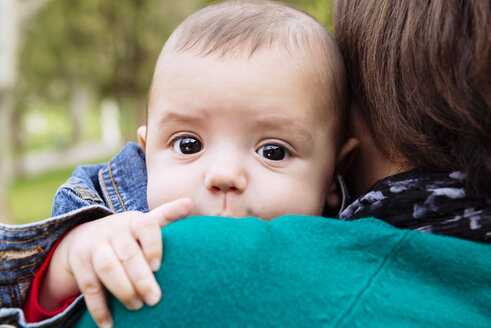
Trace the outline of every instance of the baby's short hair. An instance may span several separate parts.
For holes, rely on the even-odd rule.
[[[183,21],[170,36],[163,49],[158,61],[165,60],[165,55],[172,54],[189,53],[200,56],[214,56],[218,59],[245,56],[252,57],[256,51],[267,49],[285,49],[285,56],[289,56],[296,65],[305,66],[304,70],[311,70],[312,76],[317,77],[318,95],[322,105],[337,112],[340,119],[344,121],[344,115],[347,97],[347,80],[343,61],[339,50],[336,41],[326,27],[304,11],[285,3],[271,1],[253,0],[236,0],[223,2],[206,7],[198,11]]]

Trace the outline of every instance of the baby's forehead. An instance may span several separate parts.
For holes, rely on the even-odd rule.
[[[293,52],[287,48],[279,45],[258,49],[252,53],[245,47],[237,47],[225,54],[221,53],[203,54],[194,52],[170,51],[162,52],[156,64],[155,70],[155,74],[161,74],[169,71],[176,62],[186,62],[190,65],[207,65],[211,63],[222,66],[235,66],[236,63],[241,63],[246,66],[254,66],[257,64],[261,65],[262,58],[266,56],[273,59],[277,62],[281,62],[285,70],[297,69],[316,75],[321,75],[324,70],[323,67],[331,66],[333,63],[328,59],[329,55],[319,55],[317,52],[304,49],[300,49]],[[158,78],[167,78],[161,75]]]
[[[303,89],[311,93],[322,102],[330,92],[331,86],[336,83],[331,83],[325,66],[329,64],[327,60],[318,56],[314,56],[309,52],[298,52],[293,55],[284,48],[278,46],[260,49],[252,55],[237,51],[226,56],[219,56],[215,54],[204,55],[186,52],[169,51],[162,54],[157,63],[149,96],[150,102],[158,90],[164,89],[169,85],[175,87],[177,83],[181,83],[181,88],[197,88],[191,84],[194,80],[208,78],[212,84],[206,87],[227,87],[227,81],[233,78],[233,82],[241,84],[245,90],[254,89],[254,83],[262,85],[267,89],[274,88],[276,84],[286,84],[295,89]],[[317,92],[310,92],[313,88]],[[200,92],[199,88],[195,92]]]
[[[232,83],[239,84],[237,88],[242,95],[243,102],[251,103],[257,98],[254,93],[272,92],[281,85],[285,85],[283,106],[291,108],[293,113],[297,111],[307,111],[327,128],[334,129],[334,125],[342,126],[343,117],[342,109],[337,100],[336,88],[343,88],[329,78],[329,69],[325,67],[327,61],[305,54],[297,53],[292,57],[282,48],[275,49],[265,48],[257,52],[252,56],[241,55],[222,57],[212,55],[204,56],[190,53],[176,52],[169,52],[159,59],[148,99],[149,119],[161,115],[154,111],[161,107],[159,95],[170,86],[183,92],[187,92],[189,100],[196,99],[204,99],[200,95],[204,93],[208,95],[207,99],[213,96],[215,101],[211,106],[223,102],[228,98],[226,88]],[[202,84],[197,85],[192,82],[202,78],[203,71],[211,83],[205,84],[204,90]],[[258,76],[262,73],[263,69],[270,70],[269,78],[265,80],[257,80]],[[294,78],[286,72],[292,69],[301,73],[300,78]],[[271,67],[262,67],[264,58],[268,58],[271,62]],[[316,104],[309,107],[300,104],[307,101]],[[230,76],[235,77],[234,81],[228,81]],[[270,110],[267,106],[263,106],[264,111]]]
[[[180,111],[184,116],[202,118],[200,121],[205,122],[207,118],[224,113],[223,109],[232,108],[236,114],[247,112],[251,116],[265,119],[262,123],[283,117],[293,121],[307,117],[313,128],[320,125],[315,123],[322,122],[322,129],[328,128],[334,120],[339,123],[336,106],[326,106],[325,101],[328,87],[318,75],[319,70],[306,55],[297,54],[295,58],[286,55],[283,49],[262,49],[251,56],[231,56],[227,57],[203,56],[187,53],[168,53],[159,62],[149,98],[150,120],[163,116],[171,103],[174,111]],[[193,121],[192,118],[180,121]],[[194,115],[186,115],[194,111]],[[279,119],[282,123],[288,121]],[[194,110],[200,108],[199,112]]]
[[[263,47],[251,53],[246,45],[236,47],[232,50],[226,53],[218,53],[204,54],[193,51],[177,51],[173,49],[165,49],[161,54],[156,65],[152,84],[161,84],[168,80],[173,78],[172,74],[190,74],[189,71],[185,72],[180,72],[175,70],[175,63],[179,63],[186,62],[186,66],[197,68],[211,64],[218,66],[222,66],[232,70],[240,69],[240,64],[249,68],[263,65],[262,61],[265,56],[271,58],[274,63],[281,63],[281,66],[276,64],[277,69],[277,73],[294,69],[301,71],[309,78],[309,87],[314,87],[323,90],[317,94],[320,97],[324,97],[331,91],[333,85],[342,85],[344,78],[344,65],[337,55],[337,47],[326,53],[326,49],[299,48],[294,51],[281,44],[276,44],[268,47]],[[325,45],[319,45],[319,48],[325,47]],[[337,70],[342,74],[336,74]]]

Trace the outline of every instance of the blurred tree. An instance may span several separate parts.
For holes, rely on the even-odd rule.
[[[11,168],[9,159],[12,152],[11,139],[13,129],[11,124],[18,121],[18,113],[15,112],[16,106],[15,90],[18,78],[18,68],[17,61],[19,48],[22,43],[23,33],[26,27],[39,10],[48,0],[0,0],[0,43],[0,219],[9,217],[5,206],[6,188],[9,181]]]
[[[131,115],[142,122],[145,116],[145,98],[157,56],[169,34],[182,19],[197,9],[197,0],[162,1],[158,0],[52,0],[39,15],[35,23],[30,26],[27,36],[27,41],[21,53],[21,85],[22,95],[30,94],[32,100],[41,97],[54,101],[62,101],[68,105],[74,125],[74,140],[79,137],[77,124],[80,120],[81,111],[87,107],[87,99],[92,95],[97,99],[113,98]],[[135,134],[133,130],[131,137]]]

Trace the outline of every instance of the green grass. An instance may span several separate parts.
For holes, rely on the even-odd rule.
[[[30,177],[22,178],[13,182],[9,187],[7,202],[8,207],[13,220],[18,224],[27,223],[44,219],[50,217],[53,197],[56,191],[71,175],[74,168],[70,167],[65,169],[53,171]]]
[[[15,224],[23,224],[50,218],[53,198],[58,188],[71,176],[75,166],[65,168],[49,171],[36,175],[19,178],[13,181],[9,186],[7,193],[7,206],[11,217]],[[110,157],[92,161],[86,164],[95,163],[101,163],[109,161]]]

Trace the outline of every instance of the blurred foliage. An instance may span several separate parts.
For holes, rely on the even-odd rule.
[[[285,1],[296,5],[307,12],[313,16],[322,23],[334,34],[333,21],[333,0],[292,0],[290,1]]]
[[[21,54],[21,71],[24,81],[31,90],[35,90],[45,96],[57,97],[67,93],[67,87],[72,80],[76,79],[91,85],[100,97],[113,96],[140,96],[146,92],[158,54],[164,42],[178,23],[189,14],[197,9],[196,1],[188,0],[171,1],[151,0],[69,0],[51,0],[35,20],[29,27],[24,47]]]
[[[40,150],[48,148],[54,148],[63,149],[71,146],[71,134],[72,136],[70,117],[67,115],[65,107],[60,103],[46,102],[40,101],[25,109],[22,116],[23,136],[23,150],[27,152],[35,150]],[[101,120],[100,113],[94,106],[90,106],[82,119],[82,124],[84,128],[84,139],[92,141],[101,139]]]
[[[159,0],[51,0],[28,26],[20,56],[20,76],[17,92],[21,110],[34,106],[40,101],[49,102],[55,106],[65,108],[65,116],[69,117],[67,111],[70,97],[74,87],[82,85],[90,90],[96,102],[106,98],[115,98],[123,111],[122,117],[130,117],[126,122],[133,138],[136,124],[141,124],[145,117],[145,99],[157,57],[165,41],[175,27],[187,16],[198,9],[200,2],[195,0],[164,1]]]

